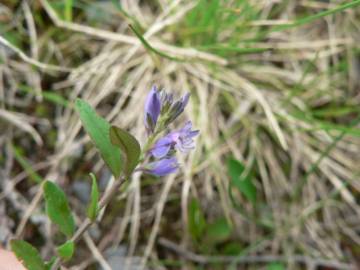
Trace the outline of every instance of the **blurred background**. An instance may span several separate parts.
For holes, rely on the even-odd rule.
[[[54,253],[54,247],[64,239],[46,217],[40,184],[45,179],[52,179],[64,189],[78,220],[84,219],[91,189],[90,171],[97,176],[101,190],[105,189],[112,177],[82,128],[72,102],[78,97],[85,99],[108,121],[128,130],[144,144],[143,104],[152,84],[178,95],[191,92],[191,99],[180,122],[190,118],[199,132],[196,149],[187,156],[180,156],[181,168],[177,174],[162,178],[137,176],[123,189],[106,210],[101,222],[93,226],[78,244],[75,257],[65,265],[69,269],[139,269],[143,263],[149,269],[360,269],[360,263],[360,124],[360,1],[292,0],[202,0],[196,1],[182,0],[111,0],[96,1],[84,0],[0,0],[0,245],[7,247],[10,238],[23,238],[39,248],[44,258],[50,258]]]

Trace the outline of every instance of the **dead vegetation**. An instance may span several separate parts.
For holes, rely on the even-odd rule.
[[[41,248],[43,255],[49,257],[56,241],[56,233],[44,214],[40,185],[41,179],[53,179],[71,195],[74,211],[81,217],[86,206],[73,188],[75,182],[91,183],[85,179],[90,171],[94,172],[105,186],[113,180],[83,131],[72,104],[77,96],[87,100],[109,121],[129,130],[141,141],[145,136],[142,113],[146,92],[154,84],[179,94],[191,91],[192,99],[185,112],[201,132],[194,153],[182,160],[182,171],[177,175],[162,179],[149,179],[137,175],[106,211],[102,222],[85,235],[75,259],[68,264],[69,269],[95,269],[96,263],[104,269],[111,269],[105,250],[125,248],[132,265],[146,264],[149,269],[196,269],[220,269],[237,264],[240,269],[265,269],[270,262],[281,262],[289,269],[355,269],[360,247],[359,168],[360,159],[359,90],[359,7],[355,5],[342,10],[346,3],[341,1],[211,1],[219,3],[217,7],[204,1],[121,1],[121,10],[111,1],[75,1],[71,18],[63,18],[64,1],[5,1],[0,4],[0,143],[1,147],[0,214],[0,239],[5,246],[11,237],[23,237]],[[189,230],[189,203],[196,198],[208,223],[224,216],[232,227],[231,236],[209,248],[203,243],[195,242]],[[240,193],[229,194],[230,183],[226,161],[231,156],[242,162],[251,175],[257,191],[257,204],[253,204]],[[237,254],[225,253],[225,246],[231,244],[240,247]],[[148,43],[142,42],[128,25],[134,25]],[[336,10],[329,14],[322,14],[327,10]]]

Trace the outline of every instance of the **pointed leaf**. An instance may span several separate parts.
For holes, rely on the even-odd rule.
[[[194,198],[189,205],[188,218],[189,225],[188,223],[190,233],[192,237],[196,240],[198,240],[202,238],[206,224],[206,222],[198,201]]]
[[[140,145],[136,138],[131,135],[131,134],[124,130],[115,126],[110,127],[110,137],[112,144],[117,146],[120,147],[124,154],[124,159],[125,163],[124,170],[126,175],[129,176],[138,164],[141,151]]]
[[[84,100],[78,99],[76,102],[76,108],[79,114],[82,123],[86,131],[89,135],[95,145],[98,149],[103,159],[112,172],[115,177],[119,177],[120,175],[122,163],[120,149],[113,145],[110,140],[109,133],[110,124],[106,120],[99,116],[97,114],[93,108],[86,102]]]
[[[14,252],[16,256],[28,270],[46,270],[46,266],[41,257],[40,254],[35,247],[25,241],[21,240],[12,240],[10,243],[12,251]]]
[[[53,270],[51,269],[56,260],[56,258],[54,255],[49,261],[45,262],[46,270]]]
[[[248,175],[244,176],[245,167],[240,161],[230,158],[228,161],[228,172],[230,176],[231,180],[230,184],[235,187],[250,201],[254,204],[256,204],[257,192],[255,185],[253,184],[250,176]]]
[[[59,188],[56,184],[49,181],[46,181],[43,187],[44,191],[44,195],[46,203],[46,210],[48,215],[52,222],[59,226],[60,231],[70,238],[73,234],[75,229],[75,223],[65,194],[60,187]]]
[[[225,218],[219,218],[213,223],[209,225],[206,229],[206,237],[207,242],[214,243],[214,244],[222,242],[226,240],[230,237],[232,230],[231,226],[230,226]]]
[[[74,253],[74,250],[75,246],[73,241],[69,240],[62,245],[57,248],[57,251],[60,257],[66,261],[70,260],[72,257]]]
[[[92,173],[90,173],[90,175],[92,179],[91,199],[91,200],[87,210],[87,215],[90,220],[94,221],[96,218],[98,212],[98,208],[99,194],[97,182],[95,175]]]

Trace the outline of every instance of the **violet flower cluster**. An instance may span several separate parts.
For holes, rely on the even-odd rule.
[[[179,165],[175,154],[177,150],[183,153],[188,153],[190,150],[195,148],[194,137],[200,132],[197,130],[192,130],[192,125],[191,121],[187,121],[181,129],[172,131],[168,131],[170,125],[184,110],[188,102],[190,95],[189,93],[185,94],[181,99],[174,101],[173,95],[165,92],[164,90],[159,91],[154,85],[146,98],[144,120],[148,136],[148,142],[145,148],[146,156],[150,161],[143,169],[146,173],[158,176],[164,176],[174,172],[178,169]]]

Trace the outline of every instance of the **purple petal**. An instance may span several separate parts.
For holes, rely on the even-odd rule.
[[[162,158],[166,156],[170,150],[171,146],[171,144],[169,144],[167,145],[159,146],[152,149],[151,152],[152,155],[157,158]]]
[[[153,131],[156,124],[158,118],[160,114],[161,106],[160,96],[157,90],[156,86],[153,86],[151,90],[147,96],[145,104],[145,112],[144,119],[145,125],[147,129]]]
[[[192,125],[191,121],[189,121],[185,123],[184,127],[179,130],[180,135],[178,140],[176,142],[176,148],[180,150],[182,152],[187,152],[195,147],[195,143],[193,139],[199,132],[198,130],[191,130],[192,126]]]
[[[184,140],[183,140],[177,144],[176,143],[176,148],[180,151],[184,153],[186,153],[190,151],[190,150],[195,148],[195,142],[191,139],[186,139]]]
[[[191,93],[186,93],[182,98],[182,109],[183,111],[186,106],[189,100],[190,94]]]
[[[192,125],[191,121],[187,121],[184,126],[184,127],[179,130],[182,132],[190,132],[192,127]]]
[[[152,149],[149,151],[151,155],[157,158],[162,158],[166,156],[169,152],[174,147],[180,151],[185,153],[190,151],[190,150],[195,148],[195,143],[193,137],[199,134],[199,130],[191,130],[192,126],[191,120],[185,123],[184,127],[177,131],[172,131],[174,132],[169,133],[157,141]]]
[[[190,94],[191,93],[187,93],[180,99],[174,103],[173,103],[171,107],[170,116],[168,120],[169,123],[174,121],[184,110],[189,100]]]
[[[171,147],[174,143],[172,137],[171,139],[171,134],[169,134],[164,137],[159,139],[155,144],[154,146],[150,151],[150,152],[154,157],[158,158],[162,158],[166,156],[169,151]]]
[[[153,162],[149,164],[148,163],[148,168],[146,171],[147,173],[158,176],[164,176],[174,172],[178,169],[178,165],[177,160],[175,157],[171,157],[173,158],[162,159],[158,161]]]
[[[194,137],[199,134],[199,130],[193,130],[195,131],[190,131],[188,134],[188,136],[192,138],[193,137]]]

